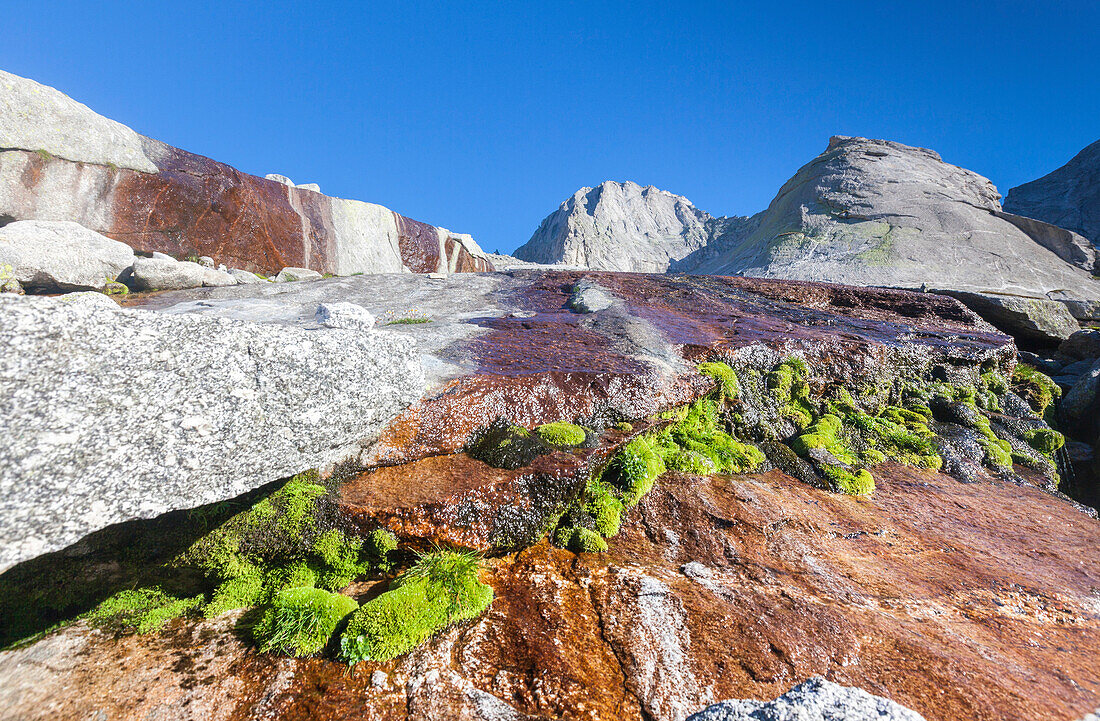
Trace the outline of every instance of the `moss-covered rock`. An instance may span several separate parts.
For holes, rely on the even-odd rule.
[[[1024,438],[1029,445],[1036,450],[1045,455],[1050,456],[1065,444],[1065,437],[1060,433],[1051,429],[1032,429],[1024,433]]]
[[[738,379],[735,371],[728,364],[720,362],[705,362],[698,365],[698,370],[703,374],[711,377],[718,381],[721,392],[725,399],[736,399],[740,393],[740,389]]]
[[[468,455],[496,468],[513,470],[527,466],[538,457],[552,452],[553,448],[536,435],[524,428],[510,424],[502,420],[497,420],[480,433],[477,437],[466,449]]]
[[[364,540],[347,534],[337,527],[335,510],[325,487],[319,484],[317,474],[312,472],[294,477],[276,492],[235,516],[199,540],[176,561],[177,565],[198,567],[216,586],[211,599],[202,611],[210,617],[235,608],[245,608],[268,602],[283,588],[315,585],[326,590],[337,590],[347,585],[357,576],[368,572],[380,559],[372,553],[364,553]]]
[[[1052,379],[1033,367],[1022,363],[1016,366],[1013,372],[1011,387],[1019,395],[1026,400],[1039,415],[1043,415],[1053,402],[1062,395],[1061,389]]]
[[[537,426],[535,431],[543,442],[554,446],[566,447],[577,446],[585,442],[587,435],[583,427],[574,424],[563,422],[553,422]]]
[[[316,654],[325,647],[341,620],[358,608],[358,603],[350,597],[311,587],[291,587],[280,591],[274,598],[253,630],[254,637],[261,651],[273,651],[300,657]]]
[[[478,580],[479,559],[476,555],[451,551],[439,551],[421,556],[417,563],[396,581],[391,589],[363,605],[353,613],[341,638],[341,657],[350,664],[366,660],[384,661],[405,654],[448,625],[477,617],[489,606],[493,598],[492,588]]]
[[[142,634],[158,631],[171,620],[182,616],[197,608],[203,601],[203,597],[179,598],[166,593],[158,587],[151,587],[120,591],[98,605],[88,616],[89,620],[93,625],[124,631],[132,631]]]

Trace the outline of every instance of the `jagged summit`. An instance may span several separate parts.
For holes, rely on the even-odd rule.
[[[581,188],[562,204],[559,209],[544,219],[529,241],[515,252],[515,256],[523,261],[561,264],[606,270],[664,272],[670,264],[702,248],[708,242],[715,219],[697,208],[687,198],[650,186],[641,186],[632,182],[606,181],[597,186]]]

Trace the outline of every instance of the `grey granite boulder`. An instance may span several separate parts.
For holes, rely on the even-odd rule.
[[[38,151],[47,156],[55,156],[72,161],[125,168],[147,173],[156,173],[158,169],[143,149],[142,137],[128,127],[100,115],[57,90],[27,79],[0,70],[0,149],[20,148]]]
[[[875,696],[856,688],[841,686],[816,676],[799,685],[772,701],[737,700],[721,702],[688,717],[687,721],[925,721],[923,716],[888,699]]]
[[[321,273],[307,268],[291,267],[284,267],[274,278],[274,282],[288,282],[320,279],[323,277]]]
[[[210,267],[203,267],[202,285],[205,287],[222,287],[236,285],[238,281],[235,277],[227,271]]]
[[[1100,139],[1086,147],[1062,167],[1040,178],[1010,190],[1004,204],[1005,210],[1015,214],[1041,220],[1067,229],[1083,236],[1096,244],[1100,244]]]
[[[0,571],[39,554],[66,547],[91,532],[114,523],[231,498],[263,484],[314,467],[322,467],[358,453],[396,415],[420,397],[424,387],[424,372],[412,341],[396,332],[297,328],[196,315],[173,315],[120,308],[105,295],[71,294],[60,298],[0,296],[0,345],[10,350],[0,355],[0,397],[5,398],[0,433]]]
[[[1100,358],[1100,329],[1083,329],[1074,333],[1059,346],[1058,351],[1062,354],[1071,358],[1084,359]]]
[[[0,267],[11,265],[13,276],[25,289],[49,292],[84,290],[101,290],[134,263],[134,254],[131,247],[69,221],[16,221],[0,227]]]
[[[132,281],[138,290],[175,290],[202,287],[208,269],[196,263],[187,261],[179,261],[169,258],[136,258],[133,264]]]
[[[375,326],[375,317],[367,309],[360,305],[348,302],[321,303],[317,308],[316,317],[317,321],[323,326],[333,328],[343,328],[351,330],[369,330]]]
[[[1019,340],[1044,345],[1057,345],[1081,329],[1080,325],[1064,304],[1046,299],[956,291],[936,291],[956,298],[992,325]]]
[[[1091,421],[1097,418],[1097,402],[1100,391],[1100,360],[1096,360],[1087,371],[1082,374],[1064,396],[1059,404],[1059,412],[1072,421]]]
[[[251,284],[268,282],[266,279],[248,271],[237,269],[229,269],[229,274],[236,280],[237,284]]]

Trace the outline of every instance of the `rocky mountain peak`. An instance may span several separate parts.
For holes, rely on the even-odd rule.
[[[1038,179],[1011,189],[1005,202],[1005,210],[1015,214],[1047,222],[1077,233],[1100,247],[1100,139],[1085,148],[1062,167]]]
[[[530,240],[516,251],[515,256],[526,262],[557,263],[609,270],[664,272],[670,264],[703,247],[709,238],[708,224],[713,220],[710,215],[696,208],[687,198],[652,186],[642,186],[633,182],[606,181],[595,187],[583,187],[562,203],[559,209],[544,219]]]

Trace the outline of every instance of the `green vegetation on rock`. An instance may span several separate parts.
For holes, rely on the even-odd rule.
[[[740,392],[738,380],[735,372],[730,366],[725,363],[719,362],[705,362],[698,365],[698,370],[703,374],[712,377],[718,381],[722,392],[726,399],[733,399],[737,398]]]
[[[398,318],[387,322],[386,325],[410,325],[423,324],[432,322],[432,318],[420,317],[404,317],[402,318]]]
[[[1052,379],[1031,366],[1021,363],[1015,367],[1012,377],[1012,387],[1015,392],[1026,400],[1039,415],[1043,415],[1053,402],[1062,395],[1061,389]]]
[[[535,432],[542,441],[551,445],[564,447],[581,445],[586,440],[586,433],[584,429],[577,425],[565,422],[551,422],[536,427]]]
[[[120,591],[98,605],[88,616],[89,622],[96,626],[123,631],[132,631],[142,634],[158,631],[171,620],[182,616],[196,608],[202,603],[202,597],[178,598],[165,592],[158,587],[152,587]]]
[[[316,654],[325,647],[340,621],[358,608],[357,602],[350,597],[311,587],[290,587],[279,592],[265,611],[260,621],[253,629],[253,635],[261,651],[274,651],[300,657]]]
[[[813,422],[815,410],[809,398],[809,385],[806,380],[809,372],[805,361],[797,357],[790,357],[777,366],[766,375],[766,386],[771,395],[780,405],[779,414],[802,430]]]
[[[1025,432],[1024,438],[1030,446],[1046,456],[1050,456],[1065,444],[1065,437],[1060,433],[1051,429],[1034,429]]]
[[[653,446],[664,465],[669,469],[705,475],[716,473],[743,473],[753,470],[763,463],[765,458],[762,452],[754,446],[739,441],[719,426],[719,401],[709,398],[703,398],[673,413],[677,421],[658,432],[653,441]]]
[[[249,607],[267,603],[283,588],[314,586],[328,590],[338,590],[384,561],[384,550],[364,546],[364,540],[346,534],[334,526],[334,513],[325,487],[319,484],[316,472],[293,477],[281,488],[246,511],[238,514],[199,540],[178,559],[178,564],[198,567],[216,586],[211,599],[203,608],[204,615],[211,617],[232,609]]]
[[[764,454],[755,446],[739,441],[724,429],[719,413],[740,391],[722,382],[712,396],[662,414],[661,420],[672,421],[662,428],[634,438],[622,446],[604,469],[590,478],[580,498],[563,513],[551,536],[554,545],[578,552],[603,552],[607,550],[606,539],[618,535],[624,514],[650,492],[658,478],[669,469],[702,475],[749,472],[765,462]],[[736,380],[736,375],[724,374],[725,364],[714,364],[720,373]]]
[[[340,641],[342,659],[351,664],[366,660],[385,661],[407,653],[439,631],[454,623],[478,617],[493,601],[493,589],[478,580],[480,560],[476,554],[446,550],[423,554],[414,565],[397,579],[389,590],[363,605],[351,615]]]

